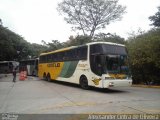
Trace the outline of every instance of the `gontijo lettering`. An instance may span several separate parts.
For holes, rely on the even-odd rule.
[[[46,65],[49,67],[60,67],[60,63],[50,63]]]

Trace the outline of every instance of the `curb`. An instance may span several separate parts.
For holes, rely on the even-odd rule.
[[[160,86],[148,85],[133,85],[130,87],[136,87],[149,88],[159,88],[160,90]]]

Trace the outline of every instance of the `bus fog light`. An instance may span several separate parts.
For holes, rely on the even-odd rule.
[[[109,82],[109,85],[113,85],[114,83],[113,82]]]
[[[112,80],[116,78],[110,77],[105,77],[105,80],[112,79]]]
[[[114,83],[113,82],[109,82],[109,87],[113,87],[114,85]]]

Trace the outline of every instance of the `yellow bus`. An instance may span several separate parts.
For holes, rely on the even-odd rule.
[[[132,81],[129,69],[128,58],[126,49],[125,45],[108,42],[91,42],[93,43],[88,43],[84,45],[78,46],[74,46],[57,50],[55,51],[45,53],[41,53],[39,57],[38,74],[39,77],[49,81],[55,80],[68,82],[78,84],[84,89],[88,89],[90,85],[91,86],[92,86],[100,88],[106,88],[122,86],[130,86],[132,83]]]

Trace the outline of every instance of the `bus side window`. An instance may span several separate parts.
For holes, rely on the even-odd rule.
[[[61,52],[60,55],[61,53],[61,61],[64,61],[65,59],[65,52]]]
[[[53,54],[52,55],[52,61],[55,62],[59,59],[57,59],[57,54],[55,53]]]
[[[64,54],[65,53],[61,52],[57,54],[58,56],[58,60],[56,61],[60,61],[58,62],[63,61],[64,55]]]
[[[46,56],[44,55],[45,56],[41,56],[40,59],[41,63],[46,63]]]
[[[71,61],[73,60],[73,56],[72,53],[73,55],[73,50],[69,50],[68,53],[68,60]]]
[[[63,60],[68,61],[69,59],[69,51],[65,51],[64,54]]]
[[[77,58],[77,49],[75,49],[72,51],[72,55],[74,56],[72,56],[73,60],[76,60]]]
[[[73,59],[73,50],[70,50],[65,53],[67,53],[67,57],[66,55],[67,58],[67,61],[72,61]]]
[[[49,62],[49,59],[50,55],[46,56],[47,60],[45,60]]]
[[[102,75],[102,66],[101,57],[100,56],[96,56],[95,58],[95,62],[96,70],[98,75]]]
[[[89,56],[92,58],[90,58],[91,60],[91,65],[92,67],[91,68],[94,73],[98,75],[102,75],[102,66],[100,58],[100,56],[94,55]]]
[[[57,54],[57,61],[60,61],[60,54]]]
[[[81,56],[81,52],[79,47],[77,50],[77,59],[79,60]]]
[[[87,59],[87,46],[85,46],[81,48],[81,59]]]
[[[76,49],[77,57],[78,60],[84,60],[85,59],[86,61],[87,57],[87,46],[84,46],[80,47]]]
[[[55,54],[51,54],[52,58],[52,62],[56,61],[55,60]]]

